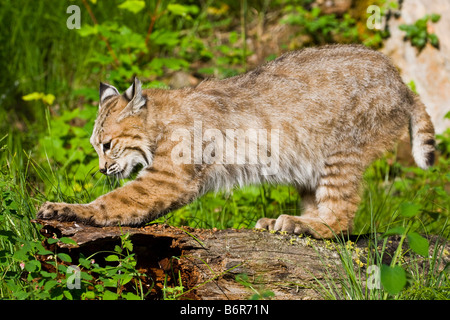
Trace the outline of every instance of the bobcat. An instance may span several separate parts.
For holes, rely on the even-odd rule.
[[[222,80],[205,80],[196,87],[173,90],[151,89],[143,90],[138,79],[121,95],[114,86],[100,83],[100,100],[98,114],[90,142],[98,153],[100,172],[126,178],[138,164],[143,165],[137,178],[87,204],[44,203],[36,217],[43,219],[74,220],[99,226],[124,225],[143,225],[170,211],[184,206],[206,192],[257,183],[294,184],[301,196],[304,213],[300,216],[282,215],[276,219],[260,218],[255,228],[309,234],[317,238],[330,238],[337,234],[351,234],[354,216],[360,200],[359,191],[363,173],[367,166],[395,143],[409,126],[412,143],[412,154],[418,166],[425,169],[434,163],[434,129],[429,116],[420,100],[402,81],[398,72],[387,57],[380,53],[357,45],[332,45],[287,53],[242,75]]]

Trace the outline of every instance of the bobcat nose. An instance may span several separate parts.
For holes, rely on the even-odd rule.
[[[104,167],[99,169],[99,170],[101,173],[106,175],[107,171],[107,166],[106,163]]]
[[[100,168],[99,170],[101,173],[106,175],[107,173],[108,164],[105,162],[103,168]]]

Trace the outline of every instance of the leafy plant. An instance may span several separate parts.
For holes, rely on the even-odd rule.
[[[438,134],[437,137],[438,142],[437,147],[437,149],[442,153],[443,157],[450,158],[450,128],[447,128],[442,134]],[[450,119],[450,111],[443,117],[446,119]]]
[[[5,267],[2,277],[12,297],[20,300],[27,299],[73,299],[73,295],[67,286],[67,266],[63,263],[72,263],[71,257],[64,253],[53,252],[46,249],[41,242],[21,239],[10,232],[1,232],[0,236],[9,242],[9,244],[15,247],[14,253],[10,256],[6,250],[1,252],[0,266]],[[73,244],[73,240],[64,237],[60,239],[49,238],[48,242],[51,244],[59,241],[69,244]],[[12,272],[15,268],[16,272]]]
[[[101,266],[92,260],[94,256],[102,252],[98,252],[88,258],[80,257],[79,261],[81,266],[91,273],[96,274],[93,290],[88,290],[84,292],[81,298],[88,299],[92,299],[115,300],[119,299],[132,300],[140,300],[145,298],[141,277],[147,276],[136,269],[136,260],[133,252],[133,245],[129,238],[129,233],[120,236],[121,245],[116,245],[113,252],[106,257],[104,261],[113,263],[114,265]],[[134,292],[125,288],[131,283]]]
[[[166,70],[176,71],[189,68],[188,54],[190,45],[198,46],[199,42],[182,41],[181,31],[185,22],[188,26],[200,12],[199,7],[193,4],[169,3],[165,1],[152,2],[125,0],[116,7],[127,16],[132,15],[131,19],[119,23],[109,20],[99,21],[87,1],[82,2],[91,15],[92,25],[84,24],[79,31],[80,37],[97,37],[101,39],[102,49],[93,54],[88,63],[96,66],[95,71],[107,74],[107,81],[117,84],[124,84],[135,75],[151,79],[150,86],[159,86],[163,84],[155,78],[162,76]],[[137,31],[131,22],[142,17],[145,11],[150,12],[150,19],[146,35],[142,30]],[[175,49],[183,45],[183,55],[178,55]],[[159,28],[159,21],[164,24],[165,28]],[[163,56],[167,52],[171,52],[170,57]],[[189,38],[193,39],[191,34]]]
[[[390,266],[384,265],[381,268],[381,282],[387,293],[394,295],[399,293],[403,289],[406,284],[406,272],[401,266],[401,257],[403,253],[403,243],[407,238],[410,249],[414,252],[424,257],[428,257],[429,243],[427,239],[426,239],[416,232],[412,232],[411,228],[413,224],[411,220],[417,216],[421,210],[421,206],[415,203],[405,202],[400,205],[399,210],[400,216],[409,219],[407,227],[401,227],[401,226],[390,229],[384,233],[384,236],[388,236],[397,234],[401,236],[399,243],[391,262]]]
[[[436,23],[439,21],[441,16],[438,14],[432,14],[430,15],[426,15],[422,18],[418,20],[413,24],[403,24],[399,26],[399,30],[405,31],[405,39],[409,40],[413,46],[417,47],[420,51],[429,43],[434,47],[439,48],[439,40],[436,34],[428,32],[428,26],[429,22]]]
[[[301,27],[300,33],[311,37],[313,43],[318,44],[322,44],[334,42],[334,38],[338,35],[345,41],[352,42],[357,39],[358,35],[357,29],[355,27],[355,20],[351,18],[349,14],[346,14],[342,20],[338,18],[333,14],[327,15],[321,15],[321,10],[317,7],[312,8],[311,10],[307,10],[302,6],[286,6],[284,11],[293,13],[288,14],[286,18],[282,20],[282,23],[293,25],[297,25]]]
[[[364,247],[356,247],[354,242],[340,238],[325,243],[328,249],[336,250],[340,261],[332,265],[322,257],[321,251],[314,243],[313,247],[322,263],[325,271],[322,279],[315,278],[317,284],[313,287],[321,294],[324,299],[355,300],[418,299],[450,299],[450,279],[449,266],[446,262],[447,255],[446,244],[448,240],[442,237],[435,238],[433,250],[430,250],[430,242],[416,232],[408,232],[407,228],[392,228],[392,230],[382,235],[377,234],[374,230]],[[388,249],[392,238],[387,236],[401,234],[396,248],[391,256],[392,249]],[[404,209],[400,209],[402,213],[408,215],[416,211],[415,205],[407,204]],[[409,250],[405,250],[403,244],[406,238],[409,245]],[[390,265],[383,263],[386,259],[391,260]],[[445,230],[447,225],[441,229]],[[407,261],[405,255],[409,256]]]
[[[178,286],[174,286],[172,287],[167,284],[167,275],[165,276],[164,285],[162,289],[163,293],[163,300],[177,300],[178,298],[184,294],[184,287],[182,281],[181,273],[179,270],[178,275],[179,282]]]

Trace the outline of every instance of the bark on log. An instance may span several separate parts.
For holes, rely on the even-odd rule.
[[[147,285],[154,284],[149,298],[160,299],[164,282],[175,286],[179,284],[178,274],[181,276],[185,294],[179,298],[194,299],[247,299],[257,292],[269,291],[274,293],[274,299],[321,299],[320,294],[316,291],[318,279],[323,279],[326,272],[333,277],[339,278],[338,270],[340,263],[339,255],[335,248],[336,243],[313,240],[309,238],[264,231],[242,229],[212,230],[194,229],[186,227],[178,228],[165,225],[152,225],[142,228],[120,227],[108,227],[100,228],[69,222],[35,220],[42,225],[41,233],[46,236],[69,237],[77,242],[77,246],[57,242],[58,252],[67,252],[76,263],[80,252],[86,256],[99,251],[113,250],[114,246],[120,243],[120,235],[130,233],[139,270],[147,274],[151,281]],[[356,268],[364,261],[367,238],[361,236],[354,246],[360,250],[352,249]],[[390,239],[388,251],[394,252],[398,243],[398,237]],[[246,284],[236,280],[237,275],[247,274]]]

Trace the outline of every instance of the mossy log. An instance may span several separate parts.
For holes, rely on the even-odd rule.
[[[340,247],[337,241],[322,241],[300,236],[245,229],[207,230],[184,227],[178,228],[165,225],[152,225],[141,228],[121,227],[107,227],[99,228],[72,222],[37,220],[36,223],[42,224],[41,233],[47,237],[68,237],[76,241],[78,245],[71,245],[60,242],[56,243],[58,252],[67,252],[75,263],[81,252],[86,257],[96,252],[112,250],[120,241],[120,236],[129,232],[139,271],[147,275],[147,285],[151,291],[147,298],[161,299],[163,286],[179,286],[180,278],[184,288],[180,299],[247,299],[256,294],[262,295],[268,292],[273,299],[320,299],[324,297],[318,291],[318,281],[324,280],[325,275],[338,283],[343,274],[339,269],[341,265],[338,248],[348,247],[355,268],[361,268],[361,274],[365,275],[368,237],[359,237],[356,242],[341,242]],[[389,260],[389,254],[395,251],[399,238],[394,237],[389,240],[389,245],[384,256]],[[102,260],[96,254],[96,262]],[[55,246],[48,249],[55,250]]]

